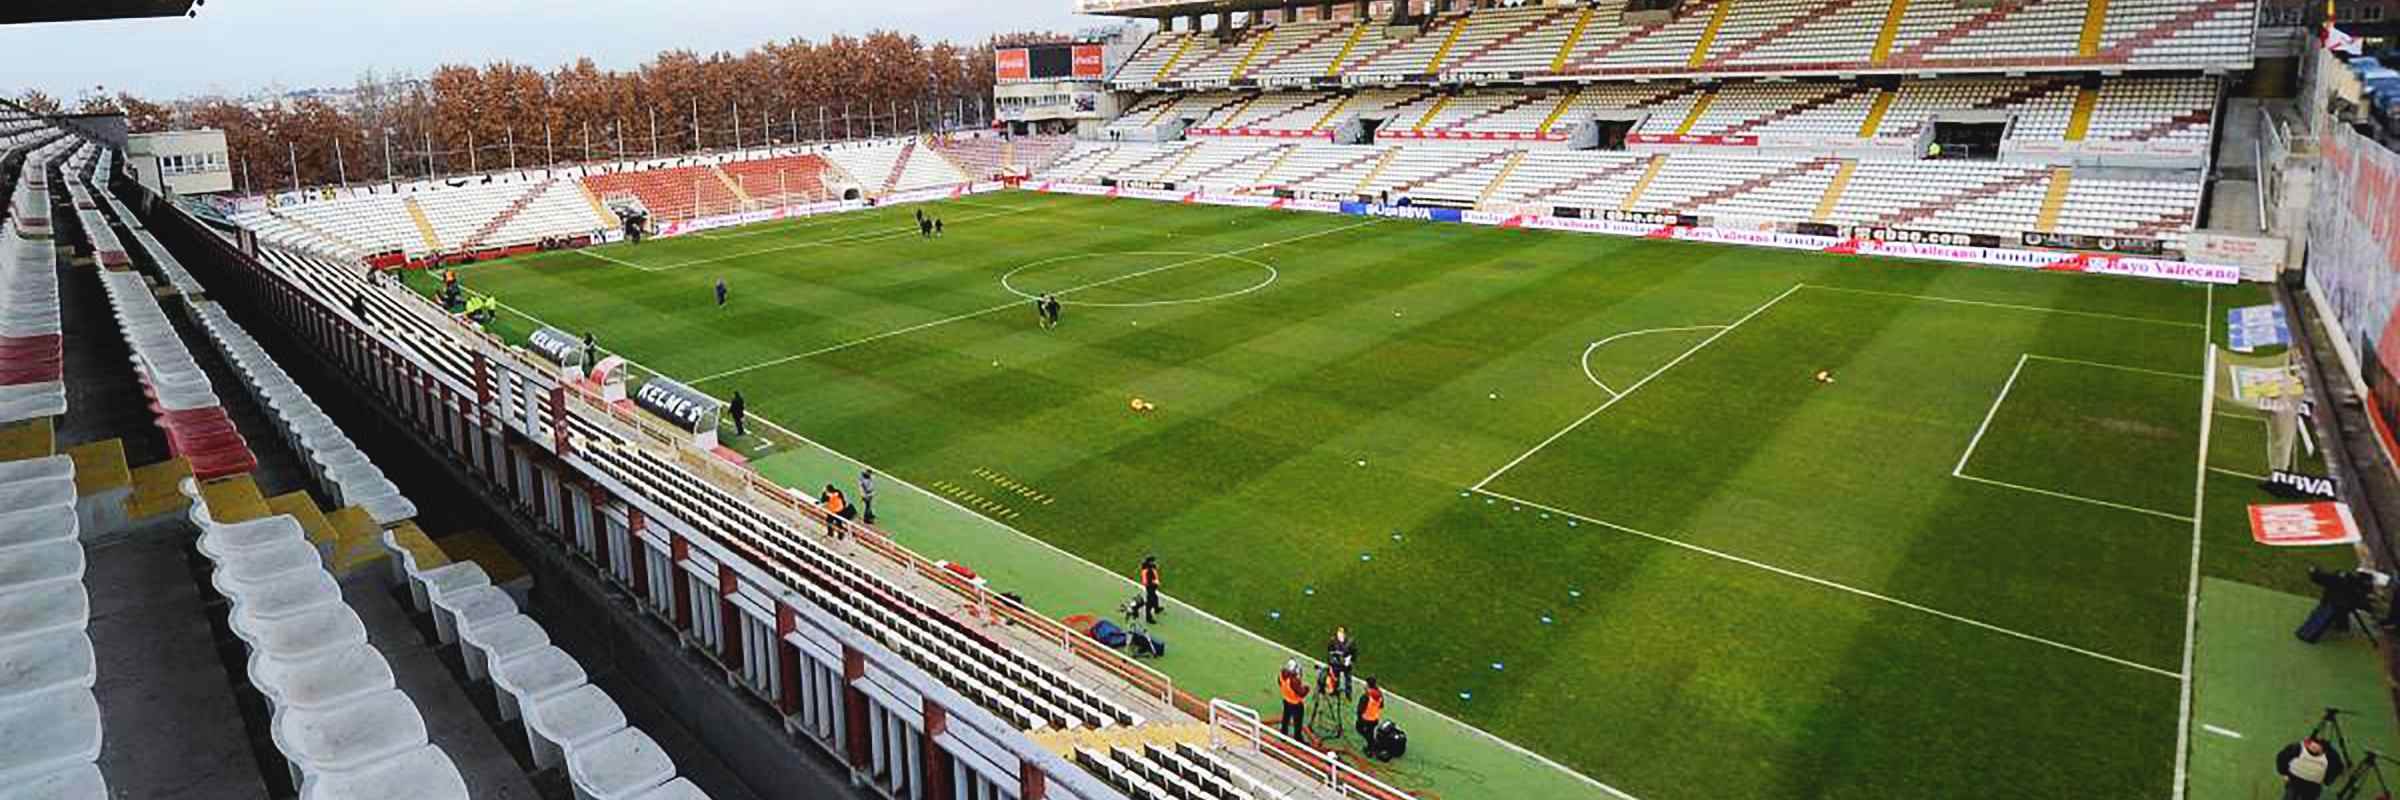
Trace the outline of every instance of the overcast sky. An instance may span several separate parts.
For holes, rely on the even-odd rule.
[[[243,94],[271,85],[293,88],[349,86],[364,71],[426,73],[441,63],[477,63],[505,59],[546,69],[588,55],[604,68],[633,67],[660,50],[739,51],[769,40],[894,29],[932,40],[978,41],[994,33],[1035,29],[1067,32],[1112,21],[1072,14],[1070,0],[466,0],[209,0],[197,18],[181,18],[0,26],[0,92],[11,96],[32,87],[69,101],[96,85],[157,99],[216,93]]]

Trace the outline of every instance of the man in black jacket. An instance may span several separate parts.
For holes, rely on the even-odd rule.
[[[2282,800],[2317,800],[2328,785],[2332,784],[2346,766],[2339,752],[2312,736],[2284,748],[2276,758],[2277,773],[2285,779]]]

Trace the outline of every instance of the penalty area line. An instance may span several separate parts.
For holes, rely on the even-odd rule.
[[[584,255],[643,271],[658,271],[658,269],[607,255],[590,248],[582,248],[571,251]]]
[[[1485,489],[1471,487],[1468,491],[1496,499],[1561,515],[1641,538],[1872,600],[1927,614],[2026,641],[2070,652],[2168,678],[2182,680],[2184,674],[2028,633],[1832,580],[1815,576],[1693,543]]]

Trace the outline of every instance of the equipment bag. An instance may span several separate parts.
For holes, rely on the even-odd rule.
[[[2338,626],[2346,620],[2336,605],[2320,602],[2294,633],[2297,638],[2304,643],[2315,644],[2330,630]]]
[[[1121,648],[1125,646],[1129,639],[1128,633],[1112,622],[1105,620],[1100,620],[1093,624],[1089,632],[1090,636],[1101,644],[1111,648]]]
[[[1138,657],[1161,657],[1165,655],[1167,647],[1163,639],[1144,631],[1135,631],[1130,633],[1130,640],[1134,654]]]
[[[1376,731],[1376,752],[1385,761],[1396,759],[1405,753],[1407,748],[1407,735],[1393,722],[1387,720],[1378,724]]]

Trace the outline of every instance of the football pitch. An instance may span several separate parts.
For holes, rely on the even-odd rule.
[[[1010,192],[500,261],[459,270],[470,289],[722,398],[741,391],[754,415],[1120,574],[1156,553],[1175,599],[1312,656],[1338,624],[1362,641],[1362,671],[1418,702],[1638,797],[2167,797],[2176,778],[2202,472],[2202,375],[2213,315],[2256,290],[1407,221]],[[1444,797],[1508,797],[1436,737],[1393,768]],[[1227,664],[1194,646],[1158,662],[1169,674],[1223,676],[1265,711],[1275,662]],[[963,543],[894,524],[895,534],[932,557],[967,562],[1032,544],[998,534]],[[778,461],[791,442],[747,439],[734,444],[788,484],[852,486],[850,475]],[[1060,606],[1041,585],[1001,585],[1055,615],[1110,609]],[[1029,298],[1049,292],[1065,304],[1060,326],[1044,330]],[[919,237],[912,212],[943,218],[943,237]],[[1411,776],[1418,759],[1447,771]]]

